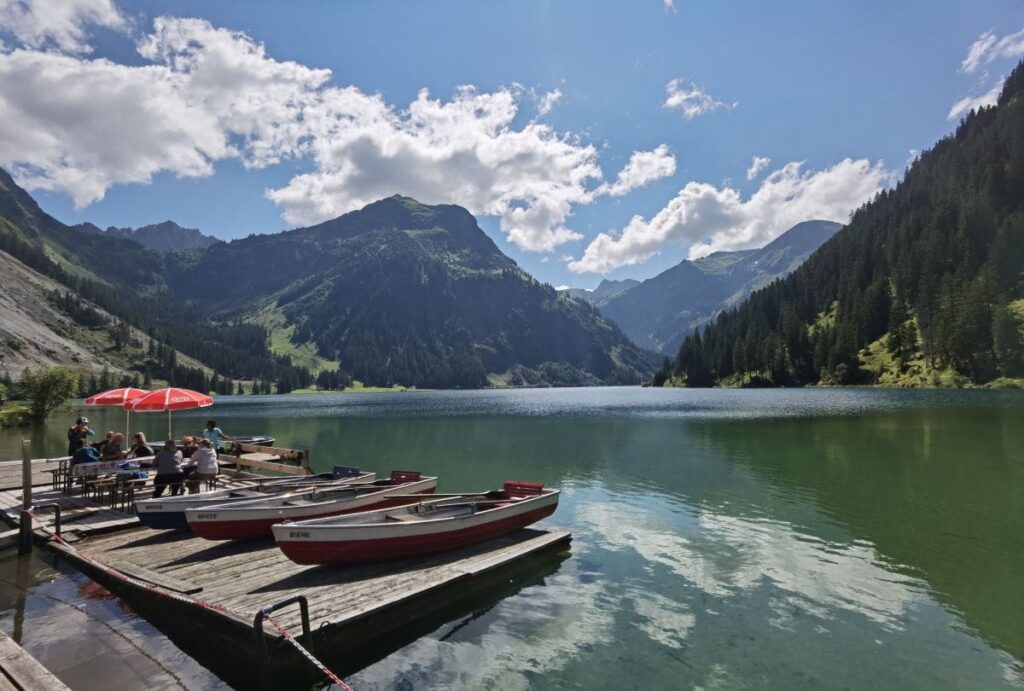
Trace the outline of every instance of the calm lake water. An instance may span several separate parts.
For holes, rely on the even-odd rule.
[[[604,388],[586,389],[220,398],[208,411],[175,415],[175,434],[196,430],[211,415],[228,434],[267,433],[282,445],[308,448],[317,469],[346,463],[376,470],[413,469],[440,475],[439,492],[495,488],[507,479],[536,480],[563,489],[560,509],[547,523],[574,531],[571,552],[531,561],[487,595],[476,595],[407,636],[359,660],[333,661],[358,689],[610,687],[995,689],[1024,687],[1024,395],[1018,392],[843,390],[667,390]],[[30,432],[36,456],[63,452],[66,423]],[[89,409],[96,430],[123,426],[120,411]],[[154,414],[137,416],[132,425],[159,437],[167,418]],[[19,433],[0,431],[0,457],[17,458]],[[0,621],[11,633],[11,610]]]

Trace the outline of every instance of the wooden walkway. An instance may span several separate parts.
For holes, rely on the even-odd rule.
[[[0,691],[16,690],[33,691],[61,691],[69,688],[12,639],[0,631]]]
[[[525,556],[565,552],[572,535],[565,531],[526,529],[486,543],[433,556],[356,566],[302,566],[289,561],[272,540],[210,542],[185,531],[155,531],[140,526],[135,515],[100,507],[87,498],[48,490],[34,492],[35,505],[54,500],[62,506],[62,542],[49,538],[53,520],[51,512],[36,514],[45,527],[36,531],[37,540],[122,599],[222,678],[237,686],[281,686],[282,679],[300,680],[308,688],[311,669],[268,623],[266,646],[258,639],[254,625],[257,611],[298,594],[307,598],[315,645],[337,659],[382,640],[390,647],[420,626],[420,622],[478,591],[501,593],[509,580],[503,569],[549,569],[529,563]],[[0,491],[0,513],[12,526],[19,520],[21,490]],[[300,610],[294,605],[274,613],[275,619],[297,638],[302,633]]]
[[[17,459],[12,461],[0,461],[0,490],[20,489],[22,485],[22,461]],[[61,457],[52,459],[33,459],[31,463],[32,473],[31,477],[33,486],[51,485],[52,474],[46,471],[57,469]]]

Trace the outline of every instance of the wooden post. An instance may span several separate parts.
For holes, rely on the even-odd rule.
[[[32,505],[32,484],[31,473],[30,440],[22,438],[22,485],[23,495],[22,510],[20,514],[18,552],[20,556],[30,553],[32,549],[32,519],[29,513]]]
[[[23,497],[22,510],[30,510],[32,503],[32,473],[30,453],[30,446],[31,440],[27,439],[22,439],[22,481]]]

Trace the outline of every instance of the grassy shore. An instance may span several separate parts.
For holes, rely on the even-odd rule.
[[[21,426],[29,423],[29,407],[21,405],[13,405],[9,403],[0,409],[0,428]]]
[[[323,390],[312,387],[292,390],[290,393],[297,394],[320,394],[324,393],[335,394],[352,394],[375,393],[391,393],[424,390],[397,385],[390,387],[383,387],[367,386],[360,382],[356,381],[353,386],[342,390]]]

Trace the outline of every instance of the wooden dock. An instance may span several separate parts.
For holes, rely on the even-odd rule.
[[[22,461],[17,459],[12,461],[0,461],[0,490],[20,489],[22,485]],[[58,467],[60,458],[52,459],[35,459],[31,460],[32,482],[33,486],[49,486],[53,480],[50,472]]]
[[[12,639],[0,631],[0,691],[16,690],[33,691],[63,691],[69,688]]]
[[[134,515],[95,506],[90,500],[53,491],[35,492],[35,503],[55,500],[63,506],[62,535],[68,542],[50,540],[41,528],[36,538],[152,622],[181,647],[234,686],[283,686],[288,679],[305,688],[320,677],[268,623],[265,640],[260,640],[253,622],[261,609],[293,596],[304,596],[308,602],[313,641],[302,640],[346,674],[409,639],[409,631],[425,633],[421,625],[442,610],[455,617],[460,599],[508,592],[508,586],[549,574],[564,558],[571,535],[563,531],[528,529],[483,544],[428,557],[348,567],[298,565],[287,559],[272,540],[211,542],[182,531],[155,531],[140,526]],[[272,615],[290,633],[298,638],[302,631],[299,608],[293,605]],[[8,522],[16,523],[21,490],[0,491],[0,509]],[[40,511],[39,518],[51,530],[53,517]],[[376,646],[386,648],[380,652],[366,652]]]

